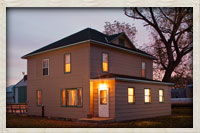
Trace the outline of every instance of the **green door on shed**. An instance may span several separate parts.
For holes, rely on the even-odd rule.
[[[27,97],[27,87],[23,86],[19,87],[18,88],[18,103],[26,103]]]

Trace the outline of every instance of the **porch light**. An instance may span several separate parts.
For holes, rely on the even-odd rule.
[[[101,90],[105,90],[109,87],[105,84],[100,84],[99,87]]]

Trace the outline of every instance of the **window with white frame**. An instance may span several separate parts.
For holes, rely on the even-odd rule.
[[[135,101],[135,92],[134,88],[128,88],[128,103],[134,103]]]
[[[49,75],[49,59],[43,59],[42,62],[43,75]]]
[[[82,106],[82,88],[68,88],[66,89],[61,89],[61,106]]]
[[[151,89],[144,89],[144,102],[147,103],[151,103]]]
[[[146,63],[144,62],[142,62],[142,77],[146,77]]]
[[[109,67],[108,64],[108,53],[102,53],[102,68],[103,72],[108,72]]]
[[[65,69],[65,73],[67,73],[71,72],[71,54],[69,53],[70,54],[65,54],[65,67],[64,65]]]
[[[163,89],[159,89],[159,102],[162,103],[164,102],[164,90]]]

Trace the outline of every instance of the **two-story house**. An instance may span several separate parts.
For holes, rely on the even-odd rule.
[[[30,115],[41,115],[42,110],[41,105],[44,105],[44,112],[45,116],[53,117],[76,118],[74,119],[85,118],[89,114],[95,117],[110,117],[117,121],[137,119],[171,114],[171,106],[170,97],[171,99],[170,86],[173,84],[153,80],[153,62],[156,58],[136,48],[124,33],[117,34],[109,36],[90,28],[85,29],[32,52],[22,57],[23,59],[27,59],[28,78],[27,83],[27,91],[28,113]]]

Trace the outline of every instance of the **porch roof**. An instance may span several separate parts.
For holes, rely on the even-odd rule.
[[[154,80],[146,78],[133,76],[126,75],[122,75],[109,73],[109,74],[102,75],[94,78],[91,78],[91,80],[99,80],[108,79],[112,79],[120,81],[132,82],[147,83],[156,84],[167,85],[171,86],[175,85],[173,83],[158,81],[159,80]]]

